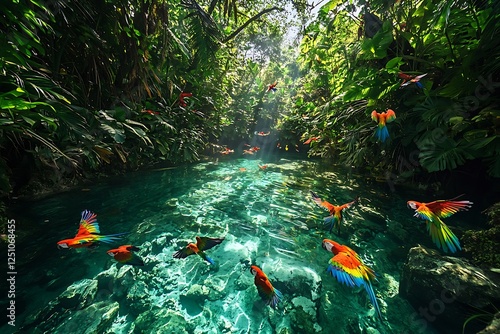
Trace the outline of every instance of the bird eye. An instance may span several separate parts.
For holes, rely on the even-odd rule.
[[[257,273],[253,268],[250,268],[250,270],[251,274],[255,276]]]

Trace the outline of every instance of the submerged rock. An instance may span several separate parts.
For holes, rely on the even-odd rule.
[[[462,332],[462,327],[468,316],[487,311],[494,305],[500,305],[500,281],[499,277],[474,266],[464,259],[441,255],[436,251],[419,246],[411,249],[403,269],[399,291],[402,297],[406,298],[417,311],[414,315],[412,322],[419,323],[422,329],[432,325],[444,333],[454,334]],[[485,327],[473,322],[469,322],[466,333],[475,333]]]
[[[38,312],[32,317],[28,318],[25,325],[21,330],[32,331],[34,326],[39,330],[45,331],[47,329],[53,328],[61,323],[74,312],[68,312],[68,310],[80,310],[85,308],[93,302],[96,296],[98,289],[98,281],[93,279],[83,279],[71,285],[53,301],[49,302],[49,304]]]
[[[75,313],[63,323],[54,330],[54,333],[71,333],[94,334],[104,333],[111,325],[117,316],[119,310],[119,306],[118,302],[113,302],[111,305],[106,302],[99,302]]]
[[[321,332],[321,327],[317,323],[317,309],[315,303],[308,299],[302,296],[292,298],[293,309],[290,315],[291,319],[292,329],[299,333],[314,333]]]
[[[176,311],[164,309],[158,309],[154,310],[150,310],[143,313],[138,316],[134,323],[135,330],[139,333],[171,333],[186,334],[192,332],[192,328],[180,313]]]

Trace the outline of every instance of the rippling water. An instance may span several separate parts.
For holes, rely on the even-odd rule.
[[[84,333],[94,330],[99,333],[282,333],[417,333],[411,321],[415,311],[398,293],[399,279],[408,249],[419,244],[434,248],[422,222],[412,217],[412,211],[406,208],[406,200],[430,201],[436,199],[422,193],[399,190],[392,192],[386,184],[373,182],[355,174],[350,170],[336,168],[312,161],[282,159],[262,170],[257,167],[264,162],[254,159],[202,163],[175,168],[136,173],[114,178],[81,190],[67,192],[34,202],[17,202],[12,209],[16,223],[16,330],[20,333]],[[330,256],[320,245],[325,237],[354,248],[380,277],[374,287],[385,320],[377,320],[364,290],[345,287],[327,274],[326,269]],[[74,237],[83,209],[96,212],[102,235],[131,231],[122,244],[132,244],[141,248],[139,254],[147,264],[143,267],[125,266],[114,262],[105,252],[113,246],[102,244],[97,249],[59,250],[55,246],[58,240]],[[310,190],[332,203],[343,204],[359,196],[361,203],[350,209],[345,218],[340,236],[324,227],[321,219],[328,214],[311,200]],[[277,311],[261,303],[248,268],[252,263],[262,267],[274,285],[285,296]],[[211,266],[194,255],[184,259],[173,259],[172,254],[197,236],[226,237],[224,242],[206,252],[217,262]],[[82,300],[57,298],[73,284],[81,289],[94,283],[98,286]],[[448,221],[451,230],[466,226],[465,221],[472,213],[460,213]],[[1,333],[13,332],[11,326],[2,325]],[[436,333],[430,325],[419,333]]]

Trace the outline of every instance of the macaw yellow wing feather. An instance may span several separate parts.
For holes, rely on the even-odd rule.
[[[101,232],[100,231],[98,223],[96,219],[97,215],[94,213],[88,210],[84,210],[81,214],[81,218],[78,233],[77,231],[76,237],[81,236],[83,236],[89,234],[98,234]]]

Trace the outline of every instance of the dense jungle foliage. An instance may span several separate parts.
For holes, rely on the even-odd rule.
[[[500,5],[498,1],[418,1],[400,0],[312,1],[162,0],[81,0],[9,0],[1,2],[0,76],[0,190],[3,197],[16,193],[35,178],[48,188],[65,180],[79,180],[92,176],[140,168],[163,161],[169,164],[198,161],[201,157],[249,140],[256,131],[269,131],[285,145],[295,146],[336,163],[366,168],[389,182],[410,182],[421,177],[452,171],[473,172],[495,180],[500,176],[499,102],[500,70]],[[390,140],[378,144],[373,136],[376,125],[370,117],[372,110],[382,111],[395,110],[396,120],[388,125]],[[420,87],[415,82],[403,87],[400,72],[412,77],[423,74]],[[301,143],[312,137],[318,137],[307,146]],[[266,88],[277,81],[275,93]]]

